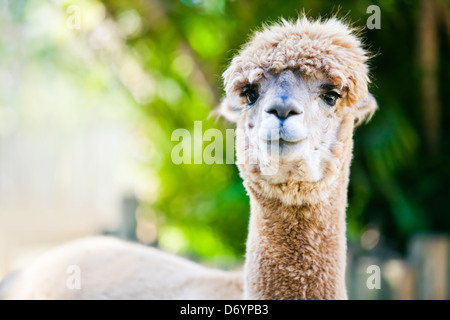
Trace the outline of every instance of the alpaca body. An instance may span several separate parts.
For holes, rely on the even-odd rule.
[[[29,266],[20,271],[11,279],[7,289],[0,298],[5,299],[242,299],[242,275],[238,272],[228,272],[211,269],[150,247],[124,241],[110,237],[92,237],[73,241],[58,247],[41,256]],[[73,280],[77,276],[73,271],[74,266],[79,272],[79,288]]]

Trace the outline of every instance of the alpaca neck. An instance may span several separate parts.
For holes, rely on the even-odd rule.
[[[308,204],[287,206],[276,200],[266,199],[251,191],[251,214],[245,268],[245,297],[251,299],[346,299],[345,278],[346,253],[345,222],[345,200],[343,206],[335,206],[343,200],[336,199],[334,195],[329,195],[328,202],[314,205]]]

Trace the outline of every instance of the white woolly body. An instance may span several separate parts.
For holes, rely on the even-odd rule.
[[[77,240],[58,247],[44,254],[22,271],[18,273],[8,286],[7,292],[0,298],[7,299],[242,299],[242,282],[240,274],[211,269],[150,247],[132,243],[109,237],[94,237]],[[70,270],[74,266],[78,268],[80,277],[80,289],[71,285],[71,280],[74,275]]]

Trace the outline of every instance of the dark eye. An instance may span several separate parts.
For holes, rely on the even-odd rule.
[[[247,98],[248,102],[249,105],[253,105],[257,100],[259,96],[255,89],[249,89],[245,91],[245,94]]]
[[[336,104],[337,99],[341,97],[339,94],[333,91],[329,91],[331,92],[327,92],[322,95],[322,98],[328,105],[333,106]]]

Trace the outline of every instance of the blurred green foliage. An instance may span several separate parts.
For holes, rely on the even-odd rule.
[[[449,205],[448,139],[449,129],[443,128],[438,155],[432,155],[426,143],[420,108],[420,69],[416,56],[419,1],[342,1],[338,4],[322,1],[250,1],[138,1],[132,6],[129,2],[105,1],[106,6],[114,17],[127,10],[135,10],[143,17],[143,32],[128,41],[128,45],[138,49],[142,46],[149,48],[142,56],[149,70],[158,72],[162,79],[171,79],[179,89],[181,97],[173,103],[158,98],[142,108],[149,118],[160,123],[161,134],[154,140],[163,158],[158,172],[161,183],[157,201],[151,205],[164,218],[166,224],[179,228],[189,244],[185,248],[187,252],[210,258],[222,255],[243,255],[249,205],[236,168],[229,165],[173,165],[169,157],[169,150],[172,145],[168,143],[171,132],[178,127],[192,130],[193,120],[206,120],[211,109],[217,105],[221,92],[221,75],[232,56],[247,39],[250,33],[269,21],[277,21],[280,17],[295,19],[303,10],[311,17],[327,16],[337,13],[358,27],[364,27],[369,14],[365,12],[370,4],[377,4],[381,10],[381,30],[364,30],[365,44],[375,56],[371,62],[373,85],[371,90],[378,100],[380,108],[370,124],[359,128],[356,137],[354,158],[349,196],[348,225],[350,240],[357,240],[368,223],[379,227],[385,240],[402,250],[406,241],[413,233],[432,230],[449,230],[450,219],[446,211]],[[443,38],[440,58],[440,82],[442,106],[446,106],[445,89],[449,81],[449,50],[447,38]],[[182,71],[176,63],[184,54],[192,60],[197,73]],[[443,109],[441,123],[448,122],[448,111]],[[222,125],[207,120],[203,127]],[[157,15],[146,15],[157,10]]]
[[[157,188],[156,195],[149,200],[141,199],[142,213],[156,218],[159,227],[158,238],[161,245],[178,253],[228,266],[241,259],[244,252],[249,212],[249,201],[235,166],[222,164],[172,164],[171,150],[178,142],[171,141],[172,132],[179,127],[193,131],[194,121],[203,121],[203,133],[209,128],[226,128],[231,126],[210,116],[212,109],[217,106],[223,93],[221,75],[232,57],[253,31],[278,18],[294,19],[303,11],[313,18],[330,16],[336,14],[364,29],[363,34],[367,48],[374,54],[371,64],[373,85],[370,89],[379,102],[379,109],[370,123],[357,129],[349,192],[348,233],[350,240],[357,241],[367,225],[376,225],[380,230],[384,241],[399,250],[403,250],[406,242],[413,233],[424,231],[449,231],[450,186],[449,111],[447,93],[450,75],[450,57],[449,36],[440,24],[439,79],[441,113],[440,118],[441,128],[437,151],[433,153],[426,139],[428,129],[422,120],[424,116],[421,107],[421,67],[417,57],[417,37],[420,2],[407,0],[353,1],[346,0],[335,2],[310,0],[278,1],[174,0],[168,1],[156,0],[144,1],[104,0],[103,4],[108,18],[112,18],[123,32],[123,39],[133,56],[154,79],[152,93],[147,100],[136,102],[151,145],[148,158],[143,165],[153,172]],[[381,29],[369,30],[364,26],[368,17],[367,6],[377,4],[381,10]],[[11,9],[20,17],[20,3],[10,0]],[[64,8],[78,1],[62,1]]]

